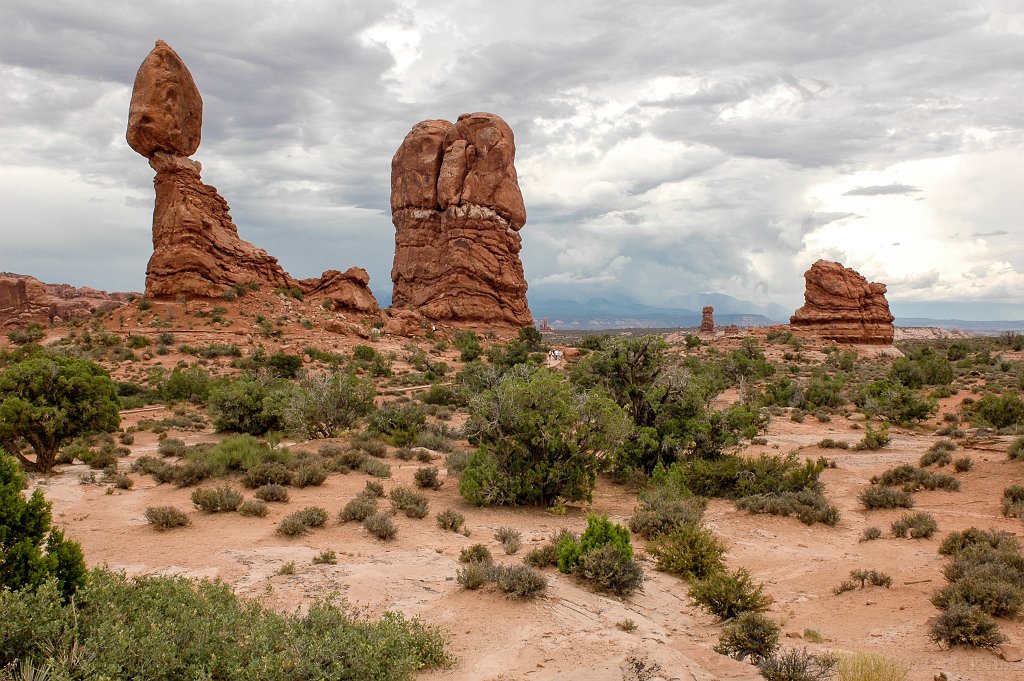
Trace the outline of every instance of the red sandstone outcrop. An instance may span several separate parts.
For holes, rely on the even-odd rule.
[[[462,114],[455,124],[441,120],[430,120],[415,124],[392,159],[392,185],[391,204],[396,234],[396,252],[392,271],[394,308],[412,308],[428,319],[521,327],[533,324],[526,298],[527,286],[520,258],[521,238],[518,233],[527,219],[514,165],[515,151],[513,131],[499,116],[487,113]]]
[[[805,305],[795,312],[790,321],[791,326],[810,331],[823,338],[846,343],[892,345],[894,335],[893,318],[885,297],[886,285],[879,283],[870,283],[856,271],[836,262],[818,260],[805,274]]]
[[[86,317],[98,311],[108,311],[127,301],[129,293],[109,293],[86,287],[78,288],[65,284],[46,284],[31,276],[0,272],[0,328],[18,328],[33,323],[45,324],[63,321],[76,317]]]
[[[153,222],[154,251],[147,267],[146,294],[155,297],[189,296],[216,297],[235,287],[257,284],[271,288],[299,288],[313,299],[330,298],[339,309],[371,314],[379,308],[369,288],[366,272],[355,267],[343,274],[331,269],[319,279],[295,280],[267,252],[241,239],[227,203],[214,188],[201,182],[201,165],[187,158],[199,148],[202,120],[202,100],[190,73],[178,55],[164,41],[159,41],[143,62],[136,77],[130,106],[127,140],[132,149],[147,157],[155,172],[156,199]]]
[[[714,310],[713,306],[704,306],[702,309],[702,319],[699,328],[699,332],[707,334],[713,334],[715,330],[715,326],[713,314]]]

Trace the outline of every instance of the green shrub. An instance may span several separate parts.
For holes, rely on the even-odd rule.
[[[892,438],[889,434],[888,427],[884,426],[879,430],[875,430],[868,424],[863,439],[854,445],[854,450],[877,450],[883,448],[891,443]]]
[[[1004,516],[1011,517],[1024,518],[1024,487],[1017,485],[1005,488],[1002,497],[1002,512]]]
[[[631,560],[633,555],[629,531],[626,527],[611,522],[606,515],[588,514],[588,525],[577,544],[571,536],[563,537],[559,545],[558,567],[561,572],[566,573],[572,572],[579,560],[589,552],[607,545],[611,546],[626,559]]]
[[[459,558],[460,562],[469,563],[473,563],[489,565],[493,563],[493,558],[488,548],[482,544],[476,544],[461,550]]]
[[[408,461],[412,460],[415,456],[415,454],[411,448],[405,447],[400,447],[395,451],[394,456],[398,459],[404,461]]]
[[[828,449],[841,449],[846,450],[850,448],[849,442],[843,441],[838,441],[830,438],[826,438],[818,442],[818,447]]]
[[[426,417],[421,405],[411,402],[403,404],[396,402],[392,402],[383,406],[371,415],[369,421],[369,431],[384,435],[395,446],[407,446],[413,444],[426,423]]]
[[[363,527],[371,534],[382,540],[390,540],[397,536],[397,527],[389,514],[378,512],[370,515],[363,520]]]
[[[878,380],[864,386],[856,392],[853,398],[853,403],[869,416],[881,416],[901,425],[907,425],[927,418],[936,410],[937,404],[934,399],[922,397],[918,391],[888,380]]]
[[[345,372],[336,372],[324,374],[310,374],[300,380],[291,394],[285,412],[285,417],[291,428],[309,439],[334,437],[355,425],[359,418],[371,413],[374,408],[375,387],[371,380],[360,378],[353,373]]]
[[[157,531],[162,531],[176,527],[181,527],[190,525],[191,521],[185,513],[176,507],[168,506],[146,507],[144,515],[148,523],[152,525]]]
[[[367,480],[364,489],[362,493],[371,496],[378,498],[382,498],[385,494],[383,484],[376,480]]]
[[[389,494],[393,512],[403,511],[408,518],[422,518],[426,517],[428,513],[429,505],[427,498],[423,495],[408,488],[400,487],[395,487]]]
[[[861,541],[870,541],[875,540],[881,538],[882,534],[882,530],[876,526],[872,526],[864,529],[861,537]]]
[[[308,532],[310,528],[321,527],[325,524],[328,517],[327,511],[319,507],[306,507],[287,516],[282,520],[277,529],[277,533],[287,536],[295,536],[302,535]]]
[[[335,551],[331,550],[323,550],[318,555],[313,557],[312,562],[314,564],[318,564],[333,565],[337,564],[337,555]]]
[[[1016,537],[1011,533],[994,529],[986,530],[972,527],[962,531],[954,531],[949,533],[943,541],[938,551],[942,555],[955,557],[964,552],[974,548],[994,549],[1000,552],[1016,553],[1021,549]]]
[[[692,582],[689,594],[694,603],[723,620],[731,619],[744,612],[764,612],[773,601],[764,591],[762,585],[754,583],[748,571],[742,567],[732,573],[724,570],[713,571],[704,578]]]
[[[780,631],[776,623],[759,612],[743,612],[725,626],[714,649],[718,653],[729,656],[742,661],[749,657],[757,663],[773,656],[778,648]]]
[[[251,471],[262,464],[272,463],[289,464],[293,457],[287,449],[273,449],[265,442],[261,441],[250,435],[236,435],[226,437],[212,447],[206,446],[195,448],[186,454],[188,459],[207,463],[217,476],[236,471]]]
[[[452,340],[452,344],[460,353],[460,361],[465,362],[471,362],[477,359],[483,355],[483,349],[476,335],[473,331],[457,331]]]
[[[448,530],[454,532],[459,532],[463,531],[466,519],[463,514],[453,509],[447,509],[436,515],[436,520],[437,524],[440,529]]]
[[[725,545],[707,528],[692,524],[682,524],[672,530],[657,537],[647,545],[647,552],[656,558],[656,566],[659,571],[672,573],[689,580],[698,580],[706,578],[722,569],[722,557],[726,550]]]
[[[968,472],[973,468],[973,459],[967,456],[956,458],[953,463],[954,471],[959,473]]]
[[[868,510],[880,508],[911,508],[914,504],[913,498],[910,493],[888,487],[872,485],[864,490],[858,497],[862,505]]]
[[[933,605],[944,610],[957,603],[963,603],[980,608],[984,612],[994,617],[1016,618],[1024,608],[1024,578],[994,564],[983,564],[972,567],[955,581],[945,586],[933,595],[931,601]]]
[[[259,499],[250,499],[245,501],[240,505],[237,510],[240,515],[246,517],[266,517],[269,512],[267,503]]]
[[[254,492],[254,496],[259,500],[266,502],[276,502],[285,503],[289,501],[289,495],[288,491],[284,486],[274,483],[259,486]]]
[[[949,441],[940,441],[934,445],[924,454],[920,457],[919,465],[923,468],[934,464],[940,467],[950,464],[952,460],[950,452],[955,450],[955,444],[952,449],[948,449],[942,446]]]
[[[973,424],[1001,429],[1017,425],[1024,425],[1024,402],[1018,394],[1008,392],[1000,395],[987,394],[973,404],[966,407],[967,414]]]
[[[885,573],[875,570],[853,569],[850,573],[850,578],[855,582],[860,582],[860,588],[863,589],[869,584],[873,586],[877,586],[887,588],[891,588],[893,578]]]
[[[169,681],[176,679],[219,679],[225,681],[286,681],[292,679],[387,679],[391,681],[410,681],[418,671],[448,664],[443,635],[438,630],[394,612],[375,620],[326,600],[317,600],[303,613],[280,613],[234,594],[227,583],[167,576],[142,576],[130,579],[121,574],[94,569],[73,604],[62,605],[59,590],[49,585],[37,592],[0,590],[0,608],[5,614],[0,641],[0,665],[16,679],[32,667],[51,670],[55,679],[147,679]]]
[[[416,485],[421,488],[435,490],[439,490],[445,482],[439,478],[439,471],[437,467],[429,466],[431,467],[422,467],[417,469],[414,474],[414,480]]]
[[[178,466],[170,467],[167,469],[173,476],[173,480],[178,487],[187,487],[195,485],[213,476],[215,472],[207,462],[199,460],[188,460],[183,464]],[[158,481],[163,482],[159,477]]]
[[[952,604],[939,615],[930,626],[929,638],[938,645],[949,647],[961,645],[986,649],[993,649],[1006,640],[1005,636],[999,632],[998,626],[993,618],[976,605],[958,602]]]
[[[914,513],[904,513],[897,520],[892,523],[891,528],[892,533],[895,537],[926,538],[931,538],[938,529],[937,523],[935,519],[931,514],[924,512],[918,512]]]
[[[211,384],[210,375],[201,367],[197,365],[187,368],[175,367],[160,386],[160,395],[167,402],[187,401],[197,404],[204,404],[208,397]]]
[[[38,488],[26,499],[22,491],[26,485],[25,477],[15,459],[0,449],[0,550],[0,590],[34,590],[49,580],[53,580],[62,600],[70,599],[84,582],[86,569],[83,555],[79,544],[66,538],[61,530],[53,527],[51,507]]]
[[[1020,459],[1024,459],[1024,436],[1015,438],[1007,450],[1008,458],[1012,460]]]
[[[290,397],[288,384],[276,379],[244,377],[232,380],[228,379],[219,381],[209,390],[208,407],[214,418],[214,426],[218,432],[227,431],[260,435],[273,430],[284,430],[286,426],[285,410]]]
[[[347,503],[339,513],[339,522],[345,522],[354,521],[361,522],[378,511],[378,506],[376,497],[364,492],[357,495]]]
[[[192,503],[200,510],[207,513],[229,512],[237,510],[243,501],[243,495],[228,485],[223,485],[216,488],[202,488],[194,490],[191,495]]]

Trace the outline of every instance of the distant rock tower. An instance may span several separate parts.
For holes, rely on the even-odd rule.
[[[396,245],[392,277],[394,284],[392,302],[393,308],[409,307],[429,319],[520,328],[534,324],[526,299],[527,286],[520,257],[521,239],[518,233],[527,218],[514,164],[515,148],[512,130],[500,117],[489,113],[461,114],[455,124],[442,120],[427,120],[413,126],[392,160],[391,204]]]
[[[702,309],[702,317],[699,329],[699,332],[707,334],[713,334],[715,330],[715,324],[713,314],[714,314],[714,310],[713,306],[704,306]]]
[[[792,327],[807,330],[823,338],[845,343],[891,345],[894,337],[893,316],[890,312],[885,295],[887,285],[880,283],[870,283],[856,271],[836,262],[818,260],[805,274],[805,304],[795,312],[790,321]]]

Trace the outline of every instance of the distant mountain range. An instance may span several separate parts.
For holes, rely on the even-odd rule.
[[[713,305],[716,325],[765,326],[776,324],[787,324],[793,311],[776,304],[762,306],[722,294],[712,293],[697,293],[670,298],[664,306],[649,306],[623,294],[609,294],[591,297],[584,302],[572,299],[546,295],[542,291],[528,293],[531,310],[538,324],[545,317],[553,328],[563,330],[588,330],[634,328],[693,328],[700,324],[702,306]],[[897,317],[895,325],[901,327],[932,327],[986,334],[992,334],[1007,330],[1024,331],[1024,320],[1008,321],[976,321],[953,319],[935,319],[923,317]]]

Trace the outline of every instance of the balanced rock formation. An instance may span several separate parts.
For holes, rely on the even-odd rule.
[[[78,288],[65,284],[46,284],[31,276],[0,272],[0,328],[20,328],[32,323],[45,324],[66,321],[75,317],[87,317],[98,311],[108,311],[127,301],[130,293],[109,293],[86,287]]]
[[[715,330],[715,326],[713,314],[714,310],[713,306],[704,306],[702,309],[702,319],[699,328],[699,332],[707,334],[713,334]]]
[[[885,297],[886,285],[881,283],[870,283],[856,271],[836,262],[818,260],[805,274],[805,303],[790,319],[791,326],[810,331],[823,338],[846,343],[891,345],[894,337],[893,317]]]
[[[153,222],[154,251],[147,266],[146,295],[157,297],[197,296],[216,297],[235,287],[257,284],[271,288],[299,289],[315,298],[330,298],[339,308],[367,313],[378,311],[377,303],[368,287],[368,274],[356,267],[343,274],[331,269],[319,279],[295,280],[267,252],[241,239],[227,203],[214,188],[201,182],[201,165],[187,158],[199,147],[202,122],[202,100],[190,73],[176,52],[163,41],[157,41],[154,49],[142,63],[136,77],[130,106],[127,141],[134,150],[147,158],[155,172],[156,199]]]
[[[415,124],[393,157],[391,205],[396,233],[396,247],[392,276],[393,284],[392,307],[414,309],[430,320],[523,327],[534,324],[526,299],[527,286],[520,257],[521,239],[518,232],[526,222],[526,213],[516,174],[514,137],[511,128],[498,116],[488,113],[461,114],[455,124],[442,120],[430,120]]]

